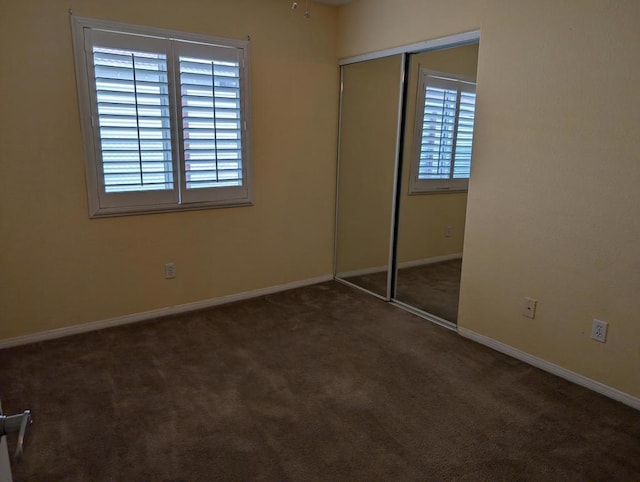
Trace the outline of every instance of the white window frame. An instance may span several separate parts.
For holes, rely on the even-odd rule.
[[[217,37],[73,16],[71,20],[76,71],[80,117],[83,138],[89,213],[90,218],[109,216],[128,215],[249,205],[253,205],[253,189],[249,106],[250,102],[249,79],[249,41]],[[94,35],[111,46],[131,49],[152,48],[154,52],[166,54],[168,74],[173,174],[173,189],[152,191],[106,192],[102,170],[101,140],[98,123],[95,78],[93,63],[93,39]],[[178,65],[180,54],[191,55],[208,49],[228,53],[237,57],[239,64],[242,183],[238,186],[186,189],[184,145],[181,114],[179,104],[180,86]]]
[[[425,98],[427,85],[432,85],[456,89],[460,92],[476,92],[476,79],[472,77],[436,71],[425,68],[420,68],[416,105],[414,139],[411,162],[411,168],[409,186],[409,194],[424,194],[454,192],[464,192],[468,190],[469,178],[453,178],[453,171],[455,164],[455,157],[458,117],[460,97],[459,93],[456,108],[456,123],[454,131],[454,140],[449,178],[443,179],[419,179],[419,171],[422,142]]]

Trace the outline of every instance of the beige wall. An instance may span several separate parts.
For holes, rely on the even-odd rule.
[[[339,56],[342,58],[390,48],[478,29],[486,0],[355,0],[352,4],[339,9],[338,21],[339,25]]]
[[[637,243],[640,238],[640,99],[638,95],[640,28],[640,3],[636,0],[518,0],[455,1],[393,0],[361,0],[341,10],[341,57],[478,28],[481,32],[478,71],[478,90],[474,163],[468,201],[459,325],[507,344],[639,398],[640,394],[640,254]],[[591,324],[594,317],[609,321],[609,334],[606,345],[589,339]],[[539,299],[537,317],[534,321],[519,315],[524,296]]]
[[[391,214],[396,152],[396,137],[401,75],[401,55],[344,66],[343,75],[342,122],[341,129],[339,188],[339,201],[336,258],[336,272],[340,275],[353,271],[384,266],[388,263],[391,228]]]
[[[407,108],[405,124],[404,163],[402,193],[399,218],[398,261],[402,263],[461,253],[463,249],[467,193],[425,194],[408,195],[414,147],[417,93],[421,68],[462,75],[475,78],[477,69],[478,44],[416,54],[412,56],[408,75],[407,90]],[[451,237],[445,235],[448,226],[451,226]]]
[[[337,134],[338,70],[336,59],[336,9],[315,4],[310,22],[278,0],[111,0],[19,0],[0,3],[1,102],[0,127],[0,339],[222,296],[331,274],[334,221],[335,150]],[[234,38],[251,37],[253,152],[255,176],[255,206],[248,207],[89,220],[88,215],[68,8],[77,15]],[[176,263],[177,279],[165,281],[162,266],[170,260]]]

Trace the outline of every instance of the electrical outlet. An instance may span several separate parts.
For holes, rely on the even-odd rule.
[[[166,279],[172,279],[176,277],[176,274],[175,263],[171,262],[165,264],[164,268],[165,276]]]
[[[608,323],[594,318],[592,328],[591,338],[599,342],[606,343],[606,338],[608,327]]]
[[[452,226],[447,226],[445,230],[445,237],[447,237],[448,238],[452,236],[452,232],[453,228]]]
[[[529,318],[534,319],[535,317],[535,313],[537,304],[537,300],[531,298],[525,297],[522,307],[522,315]]]

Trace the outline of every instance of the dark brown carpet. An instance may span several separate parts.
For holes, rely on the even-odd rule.
[[[15,469],[16,479],[33,481],[292,480],[554,480],[640,480],[640,414],[630,408],[490,350],[347,286],[331,282],[198,312],[0,351],[0,393],[7,413],[32,408],[35,417],[23,464]]]
[[[435,315],[453,323],[457,323],[457,319],[462,259],[456,259],[447,261],[408,268],[398,269],[396,299],[428,313]],[[382,272],[346,278],[347,280],[370,291],[385,296],[386,292],[387,272]]]

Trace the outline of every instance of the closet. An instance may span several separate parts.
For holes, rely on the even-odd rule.
[[[341,94],[335,254],[335,278],[339,280],[452,329],[456,323],[461,271],[468,184],[470,175],[476,94],[476,78],[479,32],[470,32],[443,39],[424,42],[384,52],[346,59],[341,62]]]

